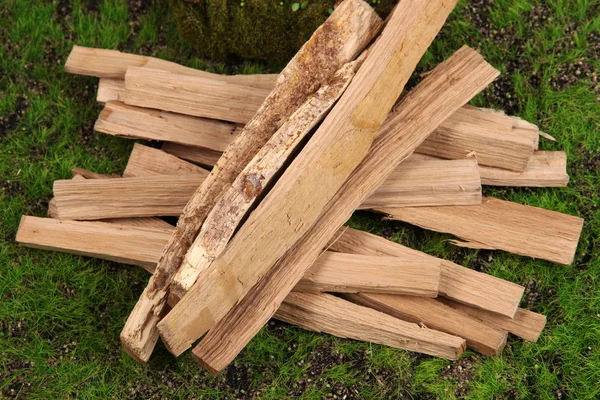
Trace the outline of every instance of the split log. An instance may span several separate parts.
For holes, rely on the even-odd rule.
[[[440,295],[461,303],[477,308],[485,310],[512,318],[516,313],[524,291],[524,287],[499,278],[464,267],[450,261],[437,258],[366,232],[344,227],[340,231],[335,242],[328,248],[332,251],[357,254],[393,256],[403,260],[407,263],[414,259],[427,259],[441,261],[441,271],[439,291]]]
[[[306,137],[325,116],[346,89],[360,65],[355,61],[344,66],[312,96],[293,113],[288,120],[273,135],[250,162],[243,169],[230,187],[226,191],[207,216],[197,237],[184,259],[182,264],[172,280],[169,289],[170,295],[179,299],[192,287],[201,271],[206,270],[215,259],[222,253],[234,232],[253,206],[255,206],[264,191],[272,185],[272,179],[278,175],[280,168],[284,167],[297,151],[297,147],[304,143]]]
[[[75,181],[69,180],[58,180],[54,182],[54,191],[58,216],[61,220],[95,220],[109,218],[142,217],[159,216],[179,216],[182,210],[191,196],[204,179],[204,174],[187,174],[185,175],[159,175],[139,177]]]
[[[484,198],[482,204],[467,206],[413,207],[395,208],[382,208],[376,210],[387,215],[387,218],[406,222],[431,230],[452,234],[466,241],[451,241],[457,246],[481,249],[497,249],[535,258],[539,258],[562,264],[568,265],[572,263],[583,224],[583,219],[577,217],[543,209],[491,198]]]
[[[98,85],[96,101],[100,103],[106,103],[110,101],[116,101],[123,102],[125,99],[125,83],[123,79],[100,78]]]
[[[180,114],[127,105],[118,101],[108,101],[95,124],[94,129],[99,132],[121,137],[138,139],[166,141],[179,143],[184,145],[206,147],[220,152],[224,151],[237,132],[236,125],[229,123],[210,119],[198,118]]]
[[[72,174],[74,175],[73,178],[74,180],[97,179],[106,179],[119,178],[119,175],[115,174],[111,175],[102,174],[87,170],[79,167],[76,167],[71,169]]]
[[[180,217],[176,231],[169,241],[157,266],[157,273],[153,276],[130,316],[121,334],[121,341],[126,351],[138,360],[144,362],[148,360],[158,338],[156,326],[164,311],[170,281],[179,268],[187,251],[198,233],[207,214],[242,170],[268,140],[296,109],[344,64],[354,59],[371,41],[381,29],[382,21],[368,4],[359,0],[346,0],[339,5],[322,26],[318,28],[281,73],[273,90],[259,109],[254,117],[226,150],[205,182],[196,192]]]
[[[124,80],[128,67],[145,67],[167,71],[178,74],[221,80],[236,84],[270,90],[274,85],[278,75],[261,74],[249,75],[221,75],[186,67],[176,63],[152,57],[125,53],[119,51],[84,47],[75,45],[68,57],[65,66],[65,71],[70,73],[104,78],[119,79]]]
[[[378,207],[431,206],[442,205],[468,205],[481,203],[481,183],[477,161],[473,160],[419,160],[411,158],[400,164],[380,188],[378,188],[358,209],[366,209]]]
[[[416,152],[448,159],[463,159],[469,157],[475,157],[480,165],[490,166],[520,172],[524,171],[533,152],[537,147],[539,135],[537,131],[512,127],[513,119],[504,115],[479,109],[463,108],[451,116],[420,145]],[[506,127],[507,118],[511,125]]]
[[[123,177],[130,177],[156,175],[178,175],[194,173],[206,177],[209,173],[209,171],[171,155],[161,150],[135,143],[126,167],[123,173]]]
[[[300,326],[308,330],[327,333],[337,336],[382,344],[393,347],[427,354],[452,360],[459,359],[465,347],[464,339],[444,333],[422,327],[416,324],[403,321],[381,312],[355,304],[328,294],[290,293],[285,300],[275,315],[277,319]],[[212,370],[210,365],[204,365],[213,373],[217,371]]]
[[[409,294],[417,296],[432,297],[437,297],[440,278],[440,263],[433,260],[415,259],[408,261],[394,257],[384,257],[328,252],[324,252],[315,262],[295,287],[294,291],[300,292],[375,293]]]
[[[497,168],[482,166],[479,167],[481,176],[482,184],[495,186],[540,187],[563,187],[567,186],[569,179],[566,169],[566,153],[561,151],[535,151],[529,160],[526,169],[521,173]]]
[[[369,307],[405,321],[419,324],[428,328],[458,336],[466,339],[467,347],[489,356],[498,356],[506,344],[507,332],[500,329],[496,329],[477,319],[472,317],[461,311],[454,309],[435,299],[410,296],[383,294],[360,293],[358,294],[345,294],[344,298],[362,306]]]
[[[213,167],[221,157],[222,153],[207,148],[182,145],[177,143],[165,142],[161,148],[161,150],[182,159],[207,167]]]
[[[50,218],[43,218],[23,216],[16,237],[16,241],[29,247],[64,252],[86,256],[98,257],[108,260],[140,266],[152,273],[162,250],[163,244],[168,240],[172,229],[149,228],[143,227],[131,227],[102,222],[62,221]]]
[[[546,324],[546,316],[525,309],[519,308],[515,314],[514,318],[510,318],[489,312],[485,310],[476,309],[453,301],[448,299],[439,299],[445,304],[453,308],[480,320],[492,327],[496,329],[501,329],[509,332],[528,341],[536,342],[541,334]]]
[[[365,158],[326,207],[314,225],[285,255],[235,307],[211,330],[194,350],[194,354],[214,371],[219,371],[229,364],[272,315],[277,307],[318,256],[338,229],[351,215],[353,210],[381,185],[401,161],[408,157],[421,142],[446,118],[495,78],[498,73],[473,50],[464,47],[448,60],[439,66],[401,101],[396,111],[391,116],[390,129],[384,127]],[[394,54],[384,39],[385,32],[398,27],[409,32],[402,51],[415,59],[403,59],[400,64],[408,75],[438,31],[455,3],[438,1],[426,2],[401,1],[397,6],[381,37],[375,45],[346,94],[351,93],[352,87],[365,69],[371,55],[377,54],[378,46],[384,46],[383,53]],[[167,318],[190,297],[198,283],[192,289],[172,311]],[[393,82],[399,80],[387,71],[386,77]],[[403,41],[403,33],[394,33],[393,37]],[[408,18],[407,22],[394,25],[404,18]],[[221,343],[228,343],[226,349]],[[384,85],[389,90],[389,82]]]
[[[250,121],[258,108],[269,94],[269,89],[259,89],[209,78],[181,75],[165,71],[146,68],[129,67],[125,77],[126,90],[125,95],[125,104],[151,108],[184,114],[244,124]]]

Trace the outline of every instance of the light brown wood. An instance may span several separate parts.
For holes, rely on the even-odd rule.
[[[93,257],[140,266],[151,272],[154,270],[157,260],[161,253],[163,244],[167,241],[172,229],[149,228],[136,226],[132,227],[101,222],[62,221],[50,218],[43,218],[23,216],[16,237],[16,241],[26,246]]]
[[[369,255],[380,255],[393,256],[408,262],[415,258],[420,259],[433,259],[441,262],[441,273],[439,291],[440,295],[468,305],[512,318],[517,310],[524,291],[524,287],[502,279],[464,267],[450,261],[437,258],[366,232],[344,227],[337,235],[338,239],[328,248],[332,251]]]
[[[271,89],[275,83],[277,75],[262,74],[254,75],[219,75],[183,66],[179,64],[157,58],[120,52],[121,51],[95,48],[89,48],[75,45],[68,57],[65,66],[65,71],[71,73],[92,76],[101,78],[124,79],[128,67],[145,67],[163,70],[179,74],[220,80],[242,85],[266,89]]]
[[[496,168],[483,166],[479,166],[482,184],[496,186],[554,187],[563,187],[567,186],[569,179],[566,169],[567,160],[565,151],[535,151],[529,160],[526,168],[522,173]]]
[[[95,179],[107,179],[118,178],[119,176],[115,174],[111,175],[101,174],[78,167],[70,169],[74,176],[74,180]]]
[[[420,326],[416,324],[403,321],[367,307],[360,306],[328,294],[290,293],[277,312],[275,317],[286,322],[295,324],[309,330],[328,333],[338,336],[382,344],[411,351],[415,351],[448,359],[459,359],[465,347],[464,339]],[[211,369],[210,365],[204,364],[212,373],[219,372]]]
[[[158,338],[157,324],[166,304],[170,280],[179,268],[188,249],[198,233],[207,214],[241,171],[268,140],[296,109],[344,64],[354,59],[369,43],[382,27],[382,21],[368,4],[360,0],[345,0],[315,32],[281,73],[273,90],[252,119],[220,158],[209,176],[193,196],[180,217],[176,231],[169,241],[157,266],[157,272],[152,278],[130,316],[121,334],[123,347],[138,360],[148,360]]]
[[[510,318],[479,309],[455,302],[449,299],[439,299],[445,304],[453,308],[480,320],[486,324],[496,329],[502,329],[526,340],[536,342],[541,334],[546,324],[546,316],[525,309],[519,308],[515,314],[514,318]]]
[[[183,114],[244,124],[250,121],[256,112],[256,110],[269,94],[270,89],[259,89],[209,78],[182,75],[155,69],[135,67],[129,67],[125,77],[125,104],[168,111]]]
[[[206,148],[182,145],[177,143],[166,142],[162,145],[161,150],[182,159],[207,167],[213,167],[216,163],[223,153]]]
[[[452,234],[466,241],[455,240],[451,242],[458,246],[474,248],[497,249],[535,258],[539,258],[567,265],[572,263],[583,224],[583,219],[573,216],[539,208],[519,204],[492,198],[484,198],[481,205],[459,206],[384,208],[378,210],[389,218],[406,222],[428,229]]]
[[[54,182],[54,191],[58,216],[61,220],[94,220],[112,218],[165,216],[179,216],[187,201],[204,179],[204,174],[188,174],[184,175],[160,175],[126,178],[96,179],[80,181],[60,180]]]
[[[315,262],[295,287],[294,291],[302,292],[373,293],[409,294],[414,296],[437,297],[440,278],[440,263],[434,260],[416,259],[407,262],[399,258],[391,257],[371,256],[331,252],[324,252]]]
[[[100,103],[106,103],[110,101],[118,101],[123,102],[125,98],[125,83],[123,79],[100,78],[98,85],[96,101]]]
[[[94,126],[96,131],[116,136],[138,139],[155,140],[180,143],[184,145],[205,147],[222,153],[232,140],[237,131],[234,124],[226,122],[189,116],[175,113],[128,105],[118,101],[109,101],[105,106]]]
[[[312,96],[307,99],[273,135],[250,162],[243,169],[230,187],[216,204],[207,216],[197,237],[186,255],[182,264],[172,280],[169,289],[170,295],[180,299],[195,282],[200,272],[208,268],[213,261],[222,253],[232,235],[246,215],[257,202],[264,190],[272,185],[272,180],[293,156],[306,137],[325,116],[347,87],[359,66],[358,62],[352,62],[345,65]]]
[[[174,228],[174,226],[163,220],[159,218],[155,217],[132,217],[128,218],[119,218],[103,219],[98,222],[102,222],[131,227],[154,228],[172,231]]]
[[[171,155],[159,149],[153,148],[136,143],[131,153],[126,167],[123,173],[123,177],[130,177],[154,175],[179,175],[193,173],[201,175],[205,177],[209,174],[209,171]]]
[[[436,299],[419,297],[388,294],[360,293],[358,294],[345,294],[344,298],[362,306],[369,307],[405,321],[415,323],[428,328],[458,336],[466,340],[467,347],[489,356],[498,356],[506,344],[507,332],[503,330],[494,328],[479,320],[448,306]]]
[[[450,159],[461,159],[472,157],[476,159],[480,165],[484,165],[522,172],[526,168],[529,158],[537,147],[539,135],[537,131],[518,128],[513,128],[510,123],[513,119],[504,115],[475,108],[464,108],[456,112],[436,129],[419,147],[415,152]]]
[[[468,205],[481,203],[481,181],[477,161],[473,160],[419,160],[410,158],[400,164],[388,178],[358,209],[366,209],[377,207],[433,206],[440,205]]]
[[[214,370],[220,370],[229,364],[272,315],[276,308],[326,246],[337,230],[360,204],[382,184],[400,162],[409,156],[420,143],[446,118],[495,78],[499,74],[472,49],[463,48],[448,60],[439,66],[401,101],[396,111],[390,116],[391,122],[388,128],[387,122],[365,159],[344,184],[313,226],[260,281],[204,338],[194,350],[194,354]],[[396,9],[385,30],[399,21],[393,17],[409,18],[414,11],[418,16],[413,25],[401,23],[402,28],[411,31],[402,49],[416,59],[404,59],[402,65],[410,70],[409,64],[414,65],[441,26],[455,3],[451,2],[421,2],[401,1]],[[381,37],[368,56],[375,54],[379,43],[386,47],[385,52],[391,52],[390,47]],[[348,90],[347,95],[367,64],[368,58]],[[190,295],[191,291],[175,308],[179,307]],[[227,348],[222,347],[222,343],[227,343]],[[403,36],[396,33],[393,37]]]
[[[400,3],[375,44],[369,50],[366,59],[346,91],[304,148],[239,230],[226,249],[208,268],[202,271],[193,287],[158,325],[163,342],[172,354],[179,355],[223,316],[262,278],[284,253],[310,229],[328,203],[368,152],[373,140],[430,41],[428,35],[413,41],[412,33],[420,30],[422,22],[430,22],[432,15],[440,11],[434,5],[428,15],[426,4],[409,1]],[[436,32],[435,24],[431,29],[431,41]],[[440,12],[440,24],[446,19],[444,13]],[[299,281],[310,264],[302,272],[294,284]],[[426,14],[422,19],[414,16],[421,13]]]

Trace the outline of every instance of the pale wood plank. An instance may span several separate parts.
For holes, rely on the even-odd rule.
[[[495,78],[498,73],[475,52],[467,48],[463,48],[447,61],[441,65],[404,98],[390,118],[398,120],[389,130],[384,127],[367,156],[328,205],[318,220],[312,227],[260,281],[205,337],[193,351],[196,356],[215,370],[221,370],[239,353],[250,338],[254,336],[272,315],[274,311],[331,239],[337,230],[360,204],[382,184],[400,162],[410,155],[419,144],[446,118]],[[415,6],[425,8],[416,12],[418,16],[413,22],[417,28],[412,31],[410,24],[401,23],[402,29],[411,30],[402,50],[416,58],[402,60],[403,67],[413,66],[441,26],[455,3],[432,2],[416,4],[410,1],[402,1],[396,8],[386,30],[396,22],[394,16],[410,18]],[[376,54],[378,44],[385,46],[385,52],[390,52],[390,46],[380,38],[368,55]],[[368,58],[348,90],[347,95],[367,64]],[[174,308],[178,307],[190,296],[191,292]],[[220,343],[228,343],[226,349]],[[403,37],[397,32],[394,37]],[[414,39],[419,45],[413,45]]]
[[[220,80],[242,85],[266,89],[272,89],[278,76],[273,74],[241,75],[221,75],[186,67],[176,63],[152,57],[125,53],[114,50],[84,47],[75,45],[69,55],[65,64],[65,71],[69,73],[115,79],[124,79],[128,67],[145,67],[163,70],[179,74]]]
[[[105,106],[94,126],[96,131],[116,136],[128,138],[174,142],[186,145],[204,147],[220,152],[224,151],[237,132],[236,125],[227,122],[189,116],[175,113],[128,105],[119,101],[109,101]]]
[[[497,168],[482,166],[479,167],[481,176],[482,184],[496,186],[541,187],[563,187],[567,186],[569,179],[566,169],[567,161],[565,152],[561,151],[535,151],[529,160],[526,169],[521,173]]]
[[[369,307],[405,321],[412,322],[428,328],[458,336],[465,339],[467,346],[485,355],[494,356],[500,355],[507,341],[507,331],[491,327],[479,320],[463,312],[450,307],[436,299],[419,297],[388,294],[360,293],[358,294],[345,294],[344,298],[363,306]]]
[[[213,167],[221,157],[222,153],[207,148],[183,145],[177,143],[167,142],[162,145],[161,150],[182,159],[207,167]]]
[[[106,103],[110,101],[118,101],[123,102],[125,98],[125,83],[123,79],[101,78],[100,77],[98,85],[96,101],[100,103]]]
[[[467,206],[413,207],[395,208],[381,208],[376,211],[386,214],[387,218],[407,222],[428,229],[452,234],[466,241],[452,241],[455,245],[472,248],[497,249],[535,258],[539,258],[567,265],[572,264],[584,220],[577,217],[543,209],[491,198],[484,198],[482,204]]]
[[[360,0],[345,0],[315,32],[281,73],[273,90],[252,119],[220,158],[212,172],[187,205],[179,220],[177,229],[165,249],[157,267],[157,272],[138,301],[121,334],[122,346],[137,359],[147,361],[158,338],[156,327],[164,308],[167,298],[169,282],[178,269],[190,245],[198,233],[207,214],[245,166],[295,110],[344,64],[354,59],[369,43],[380,30],[382,21],[368,4]]]
[[[201,175],[205,177],[209,174],[209,171],[171,155],[161,150],[135,143],[126,167],[123,173],[123,177],[130,177],[156,175],[177,175],[193,173]]]

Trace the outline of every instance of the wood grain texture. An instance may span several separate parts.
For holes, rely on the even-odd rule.
[[[346,253],[324,252],[316,261],[294,288],[297,292],[376,293],[409,294],[414,296],[437,297],[440,278],[440,263],[435,260],[425,259],[414,259],[409,262],[400,258],[350,254]]]
[[[185,161],[179,158],[169,154],[161,150],[135,143],[126,167],[123,173],[123,177],[129,177],[155,175],[178,175],[194,173],[206,177],[210,172],[194,164]]]
[[[224,253],[211,264],[210,268],[201,272],[194,286],[158,325],[163,342],[173,354],[179,355],[232,308],[262,277],[292,245],[308,231],[344,182],[369,151],[372,141],[404,87],[419,59],[430,42],[426,39],[413,42],[413,30],[418,31],[422,22],[416,15],[425,13],[423,20],[430,21],[431,15],[427,14],[425,4],[409,2],[396,9],[377,41],[369,50],[366,59],[346,91],[301,152],[294,160],[264,199],[252,213],[229,244]],[[306,271],[308,265],[289,289],[288,293]],[[227,288],[216,294],[216,287]],[[432,14],[440,11],[432,6]],[[265,226],[274,227],[265,231]]]
[[[175,232],[167,245],[157,266],[157,272],[152,278],[130,316],[121,334],[123,347],[138,360],[148,360],[158,338],[157,325],[167,300],[169,283],[181,264],[186,253],[198,233],[207,214],[238,175],[259,150],[296,109],[344,64],[354,59],[369,43],[380,30],[382,21],[368,4],[360,0],[344,0],[315,32],[288,64],[279,76],[274,88],[251,121],[228,147],[206,180],[198,189],[182,213]]]
[[[347,87],[359,66],[356,61],[346,64],[313,95],[308,98],[273,135],[250,162],[246,165],[232,184],[226,191],[207,216],[198,235],[186,255],[182,264],[172,280],[169,289],[170,295],[180,299],[195,282],[200,272],[208,268],[213,261],[222,253],[234,232],[251,209],[257,202],[263,192],[273,184],[272,180],[280,173],[280,169],[286,165],[304,142],[306,137],[325,116]]]
[[[58,216],[61,220],[94,220],[110,218],[165,216],[178,216],[191,196],[204,179],[204,174],[194,174],[181,175],[159,175],[127,178],[99,179],[78,181],[66,180],[58,180],[54,182],[54,191]]]
[[[125,98],[125,83],[123,79],[101,78],[100,77],[98,85],[96,101],[100,103],[106,103],[110,101],[118,101],[123,102]]]
[[[568,265],[572,263],[583,224],[583,219],[577,217],[535,207],[528,206],[492,198],[484,198],[481,205],[461,206],[386,208],[376,210],[386,214],[387,218],[407,222],[431,230],[453,234],[466,241],[453,240],[453,244],[464,247],[474,248],[497,249],[535,258],[539,258],[562,264]]]
[[[416,151],[420,153],[448,159],[463,159],[469,157],[475,158],[479,164],[521,172],[525,170],[529,159],[533,152],[537,148],[539,137],[539,131],[512,127],[515,120],[500,113],[474,108],[462,108],[451,116],[422,143]]]
[[[419,143],[443,120],[463,104],[462,97],[468,99],[484,87],[498,74],[472,49],[462,48],[450,59],[441,65],[404,98],[390,118],[401,122],[393,125],[393,129],[387,131],[385,126],[373,144],[368,154],[330,202],[314,225],[261,280],[208,334],[196,348],[194,353],[216,370],[224,368],[241,350],[250,338],[254,336],[272,315],[274,309],[295,285],[325,247],[337,230],[350,216],[353,210],[378,188],[400,162],[410,155]],[[402,49],[416,59],[408,58],[402,63],[404,68],[414,65],[443,23],[455,3],[428,2],[425,6],[422,2],[417,6],[427,8],[417,11],[418,16],[412,25],[401,24],[408,34]],[[394,16],[409,18],[415,4],[410,2],[400,2],[384,31],[393,26]],[[379,44],[390,47],[382,40],[382,36],[368,55],[377,54]],[[218,344],[224,337],[229,346],[225,350]],[[363,71],[363,66],[346,94]],[[458,85],[446,93],[444,89]],[[395,32],[395,38],[404,36]],[[469,79],[465,79],[467,68]]]
[[[454,309],[435,299],[422,297],[387,294],[359,293],[361,294],[345,294],[344,298],[362,306],[369,307],[405,321],[416,323],[425,327],[460,337],[466,340],[467,347],[489,356],[498,356],[506,344],[507,332],[500,329],[496,329],[481,321],[461,311]]]
[[[69,55],[65,64],[65,71],[70,73],[104,78],[119,79],[124,80],[128,67],[147,67],[184,75],[215,79],[241,85],[270,90],[274,85],[278,75],[271,74],[243,75],[221,75],[186,67],[176,63],[152,57],[125,53],[119,51],[95,48],[89,48],[75,45]]]
[[[337,297],[327,294],[290,293],[285,300],[275,315],[277,319],[300,326],[309,330],[328,333],[337,336],[377,343],[407,350],[414,351],[448,359],[458,359],[465,348],[465,341],[461,338],[406,322],[372,309],[358,305]],[[210,372],[215,373],[208,364],[204,364]]]
[[[177,143],[167,142],[162,145],[161,150],[177,157],[200,165],[206,167],[212,167],[216,164],[222,153],[207,148],[183,145]]]
[[[126,138],[156,140],[179,143],[184,145],[204,147],[222,152],[232,140],[237,131],[235,125],[227,122],[189,116],[175,113],[128,105],[119,101],[109,101],[100,114],[95,124],[94,129],[99,132]]]
[[[147,68],[129,67],[125,77],[125,104],[168,111],[183,114],[244,124],[250,121],[260,105],[271,92],[267,89],[259,89],[210,78],[206,78],[176,74],[166,71]]]
[[[489,312],[484,310],[478,309],[446,299],[440,299],[444,304],[478,319],[496,329],[501,329],[509,332],[528,341],[536,342],[541,334],[546,324],[546,316],[525,309],[519,308],[515,314],[514,318],[510,318]]]
[[[411,157],[396,168],[388,178],[358,209],[365,209],[380,207],[430,206],[443,205],[465,205],[481,203],[481,181],[477,161],[473,160],[418,160]]]
[[[371,255],[382,255],[393,256],[410,262],[413,258],[424,259],[433,259],[441,262],[441,273],[439,291],[440,295],[473,307],[485,310],[512,318],[516,313],[524,291],[524,287],[499,278],[464,267],[450,261],[437,258],[369,233],[345,227],[337,234],[338,239],[330,246],[330,250],[338,252]]]
[[[167,241],[172,229],[149,228],[136,226],[132,227],[102,222],[62,221],[50,218],[43,218],[23,216],[16,237],[16,241],[28,247],[64,252],[93,257],[140,266],[151,272],[154,270],[157,260],[161,253],[163,244]]]
[[[535,151],[530,158],[525,170],[521,173],[502,169],[484,166],[479,166],[482,184],[494,186],[540,187],[566,187],[569,181],[569,177],[566,170],[567,162],[566,153],[562,151]]]

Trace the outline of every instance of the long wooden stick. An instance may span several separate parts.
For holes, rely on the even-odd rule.
[[[157,272],[152,278],[130,316],[121,334],[121,341],[126,351],[138,360],[144,362],[148,360],[158,338],[156,326],[162,315],[167,298],[169,283],[179,268],[188,249],[198,233],[207,214],[240,172],[268,140],[271,136],[308,97],[318,90],[322,83],[333,75],[339,67],[355,58],[380,30],[382,22],[369,5],[359,0],[344,0],[327,20],[312,36],[281,73],[273,90],[256,114],[219,160],[212,172],[188,203],[179,220],[177,228],[166,247],[157,266]]]
[[[316,332],[325,332],[333,335],[377,343],[407,350],[414,351],[454,360],[460,357],[465,347],[464,339],[444,333],[425,328],[413,323],[406,322],[381,312],[326,294],[290,293],[276,313],[276,318]],[[218,371],[211,370],[209,365],[204,365],[213,373]]]
[[[160,149],[177,157],[206,167],[214,167],[223,153],[203,147],[189,146],[171,142],[165,142]]]
[[[342,297],[358,304],[380,311],[400,319],[433,329],[461,337],[466,339],[467,346],[485,355],[495,356],[500,354],[506,343],[507,337],[507,332],[500,329],[496,329],[465,313],[454,309],[432,298],[424,298],[413,296],[392,295],[386,294],[361,293],[359,294],[347,294]]]
[[[125,83],[123,79],[100,78],[98,85],[96,101],[100,103],[106,103],[110,101],[118,101],[123,102],[125,98]]]
[[[167,153],[161,150],[135,143],[122,177],[129,177],[155,175],[177,175],[193,173],[206,176],[210,172],[194,164],[185,161]]]
[[[479,166],[481,176],[482,184],[496,186],[555,187],[563,187],[567,186],[569,179],[566,169],[567,164],[566,153],[562,151],[535,151],[529,160],[527,166],[523,172],[516,172],[503,169],[484,166]]]
[[[266,89],[272,89],[278,76],[273,74],[237,75],[221,75],[186,67],[176,63],[152,57],[125,53],[119,51],[84,47],[75,45],[68,57],[65,66],[65,71],[75,74],[93,76],[101,78],[124,79],[128,67],[145,67],[162,70],[184,75],[216,79],[236,84]]]
[[[337,230],[350,216],[353,210],[379,187],[400,162],[409,156],[414,150],[441,122],[493,80],[499,74],[479,54],[468,48],[463,48],[448,60],[439,66],[418,86],[405,97],[391,117],[398,121],[391,130],[381,132],[367,156],[328,205],[317,222],[259,283],[213,328],[194,350],[194,354],[204,363],[214,370],[219,371],[229,363],[272,315],[275,308],[285,297],[328,243]],[[404,45],[404,50],[418,58],[433,38],[455,3],[434,2],[428,2],[426,9],[419,12],[416,24],[419,28],[411,32],[414,36]],[[402,6],[410,7],[413,3],[404,1],[397,6],[395,13],[409,14]],[[416,40],[420,45],[413,46],[411,40]],[[226,349],[220,343],[228,343]]]
[[[567,265],[572,263],[583,225],[583,219],[577,217],[535,207],[528,206],[492,198],[484,198],[482,204],[466,206],[414,207],[380,209],[376,210],[387,215],[389,219],[404,221],[424,228],[453,234],[467,241],[452,241],[455,245],[472,248],[497,249],[535,258],[539,258]]]

